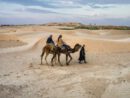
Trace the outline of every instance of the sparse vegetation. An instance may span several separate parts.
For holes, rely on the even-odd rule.
[[[75,30],[75,28],[59,28],[62,30]]]
[[[130,30],[130,27],[126,26],[103,26],[89,25],[83,25],[74,27],[76,29],[82,29],[95,30],[105,30],[103,29],[112,30],[110,29],[115,30]]]

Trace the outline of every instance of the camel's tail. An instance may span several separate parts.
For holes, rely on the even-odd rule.
[[[42,56],[43,58],[45,51],[45,46],[42,50],[41,58]]]
[[[42,61],[45,51],[45,46],[42,50],[41,59],[41,63],[42,65]]]

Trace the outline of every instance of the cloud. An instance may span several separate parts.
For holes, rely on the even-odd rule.
[[[114,8],[116,6],[113,4],[102,4],[104,5],[100,4],[89,4],[90,7],[96,9],[103,9]]]
[[[0,2],[14,3],[19,4],[33,6],[40,5],[38,6],[43,6],[49,8],[65,8],[69,7],[72,8],[79,7],[83,5],[94,4],[130,4],[130,0],[0,0]]]
[[[42,6],[36,5],[38,6],[27,6],[19,4],[9,3],[0,3],[0,16],[4,16],[6,14],[15,15],[21,17],[21,16],[23,17],[27,17],[27,15],[31,15],[29,16],[32,17],[37,16],[39,13],[39,16],[43,16],[44,15],[45,17],[45,14],[50,14],[48,15],[52,14],[63,15],[67,16],[65,15],[76,16],[74,17],[78,16],[82,16],[94,18],[125,18],[130,17],[130,12],[129,14],[127,10],[130,8],[130,3],[129,5],[127,4],[128,5],[122,4],[104,4],[106,5],[96,4],[83,6],[76,8],[71,9],[69,8],[59,8],[61,9],[47,8]],[[74,3],[69,3],[72,4]],[[63,4],[63,1],[62,2]],[[37,12],[37,15],[36,14]]]
[[[74,4],[76,3],[72,1],[74,0],[70,1],[72,0],[52,0],[54,1],[50,0],[0,0],[0,2],[12,3],[19,4],[27,6],[38,6],[36,5],[41,6],[48,8],[73,8],[80,7],[79,4]]]
[[[70,1],[76,2],[83,5],[90,4],[130,4],[130,1],[128,0],[72,0]]]
[[[52,11],[47,10],[37,9],[32,8],[28,8],[27,10],[26,8],[26,11],[34,13],[43,13],[41,14],[45,13],[43,14],[47,13],[45,14],[52,13],[57,13]]]
[[[105,22],[109,23],[109,19],[117,20],[119,19],[123,21],[122,25],[124,23],[124,19],[127,19],[127,21],[129,16],[130,18],[130,12],[129,14],[128,9],[130,9],[130,2],[127,0],[122,1],[122,0],[117,1],[117,0],[75,0],[33,0],[0,0],[0,20],[2,19],[4,20],[0,21],[2,24],[5,20],[5,23],[9,22],[13,23],[23,23],[23,21],[26,23],[38,23],[45,22],[50,21],[48,22],[59,21],[74,21],[85,22],[89,21],[93,22],[93,21],[98,23],[99,22],[95,20],[102,20],[101,23]],[[11,19],[10,21],[6,21],[10,19]],[[11,21],[12,19],[15,21]],[[113,23],[114,25],[114,20]]]

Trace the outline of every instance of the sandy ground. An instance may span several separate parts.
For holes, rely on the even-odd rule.
[[[0,98],[130,98],[130,31],[106,30],[67,30],[67,31],[57,29],[60,27],[46,26],[33,26],[23,27],[18,26],[16,27],[5,27],[0,29]],[[64,65],[62,68],[58,63],[53,67],[49,65],[46,65],[43,59],[44,65],[40,65],[40,56],[42,48],[45,44],[46,39],[50,34],[54,34],[54,40],[56,40],[58,35],[61,34],[63,35],[63,39],[70,45],[73,47],[76,43],[85,44],[86,46],[86,52],[87,64],[78,64],[78,58],[79,52],[72,54],[73,59],[69,66],[65,66],[65,57],[63,54],[61,57],[61,61]],[[52,55],[47,58],[49,63]]]

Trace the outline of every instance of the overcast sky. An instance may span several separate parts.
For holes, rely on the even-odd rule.
[[[79,22],[87,24],[96,24],[115,25],[126,25],[130,26],[130,0],[0,0],[0,24],[35,24],[53,22]]]

